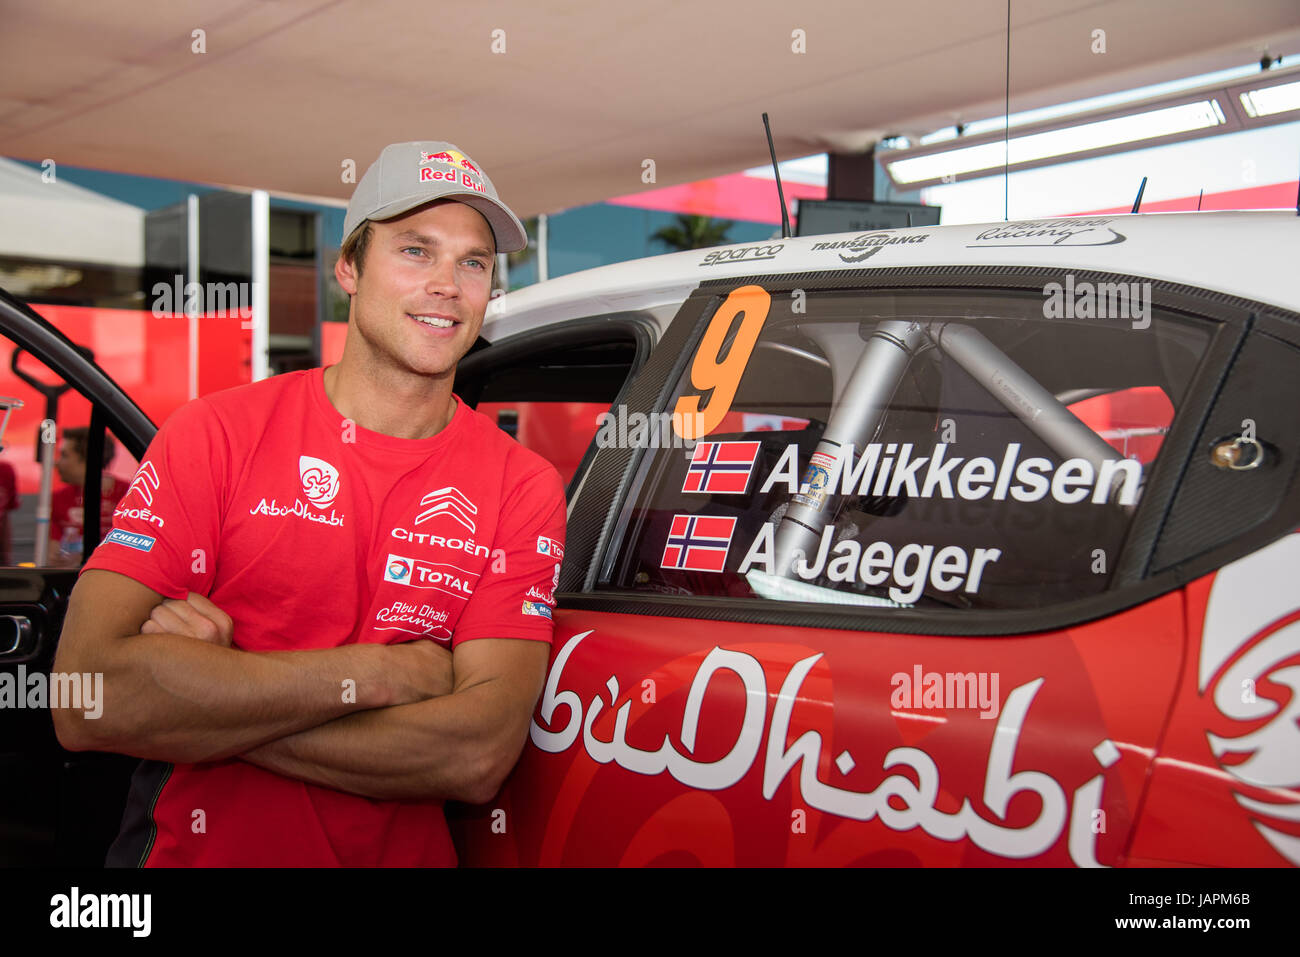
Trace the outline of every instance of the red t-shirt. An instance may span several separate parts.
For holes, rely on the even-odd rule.
[[[425,637],[449,646],[484,637],[551,640],[554,590],[564,539],[565,500],[556,469],[459,401],[450,424],[431,439],[407,440],[368,431],[343,418],[328,401],[320,368],[280,376],[191,401],[172,415],[157,435],[119,508],[115,525],[85,567],[119,571],[172,599],[192,591],[207,595],[234,619],[233,646],[249,651],[320,649],[356,642],[394,643]],[[142,763],[110,865],[454,865],[456,860],[440,802],[379,801],[308,784],[233,759],[195,765]],[[196,808],[204,810],[204,832],[194,833]]]
[[[64,485],[53,492],[51,498],[50,536],[55,550],[59,549],[69,528],[73,533],[70,544],[78,557],[81,552],[84,529],[84,487],[73,485]],[[114,513],[119,501],[127,490],[127,485],[105,472],[102,478],[100,508],[101,515],[100,524],[101,534],[105,534],[114,521]]]
[[[20,504],[17,488],[17,482],[16,473],[12,465],[8,462],[0,461],[0,517],[7,517],[7,512],[19,508]]]
[[[11,464],[0,460],[0,560],[5,566],[12,563],[9,523],[9,512],[20,508],[20,499],[17,489],[16,472]]]

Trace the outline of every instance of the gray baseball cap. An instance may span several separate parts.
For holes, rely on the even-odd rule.
[[[345,239],[366,220],[379,221],[394,217],[434,200],[449,199],[465,203],[479,211],[487,220],[493,233],[498,253],[525,249],[528,238],[519,219],[499,198],[491,181],[469,157],[452,144],[436,140],[389,144],[363,175],[350,200],[345,217],[343,234]]]

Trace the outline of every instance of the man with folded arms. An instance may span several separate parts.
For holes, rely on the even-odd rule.
[[[337,366],[282,375],[192,401],[174,413],[157,434],[121,506],[119,519],[88,562],[73,592],[54,669],[104,673],[103,716],[91,721],[74,709],[55,712],[56,730],[64,747],[122,752],[145,759],[134,776],[123,827],[107,863],[118,866],[233,865],[365,866],[455,865],[442,800],[490,801],[519,756],[546,671],[565,516],[563,489],[556,470],[452,395],[455,366],[477,340],[490,294],[496,253],[524,248],[526,233],[479,167],[450,143],[419,142],[389,145],[359,182],[348,209],[336,277],[351,299],[345,350]]]

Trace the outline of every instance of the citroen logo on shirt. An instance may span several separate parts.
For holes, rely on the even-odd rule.
[[[445,516],[453,519],[472,533],[476,530],[475,521],[469,516],[477,514],[478,509],[468,498],[455,487],[446,487],[426,494],[421,500],[420,506],[429,506],[414,518],[414,525],[422,524],[440,516]]]
[[[139,468],[133,479],[123,499],[135,492],[147,507],[153,504],[153,493],[159,489],[160,481],[155,468],[151,461],[146,460]]]

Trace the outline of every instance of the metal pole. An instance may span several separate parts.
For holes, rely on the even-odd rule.
[[[56,425],[51,419],[45,419],[41,424],[41,437],[40,458],[42,470],[35,522],[35,542],[34,563],[37,568],[49,566],[49,555],[53,468],[53,452],[56,441]]]
[[[775,575],[790,577],[797,575],[792,563],[801,558],[810,559],[817,553],[824,529],[834,517],[834,506],[840,497],[834,486],[840,482],[840,471],[848,465],[842,458],[850,445],[859,456],[875,434],[884,413],[912,357],[931,345],[922,324],[901,320],[881,321],[869,338],[848,381],[842,391],[804,477],[800,492],[793,497],[774,536]]]
[[[949,356],[1032,431],[1063,458],[1084,458],[1098,469],[1101,463],[1123,458],[1116,450],[1079,419],[1049,391],[973,327],[954,323],[936,323],[930,327],[930,336],[940,350]]]
[[[256,190],[251,194],[252,210],[251,222],[252,240],[252,379],[257,382],[270,376],[269,350],[269,192]]]
[[[190,194],[187,198],[187,272],[185,313],[187,317],[188,333],[188,398],[193,399],[198,397],[199,306],[197,301],[191,305],[189,290],[202,288],[199,284],[199,197],[195,194]]]
[[[538,282],[544,281],[549,278],[548,243],[548,214],[538,214],[538,235],[537,239],[538,265]]]

